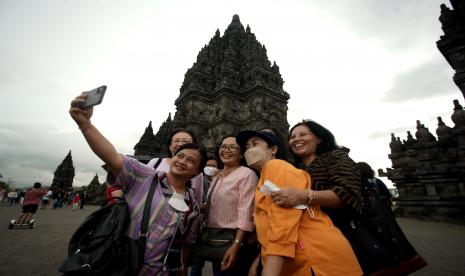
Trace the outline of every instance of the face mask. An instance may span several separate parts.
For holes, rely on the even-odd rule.
[[[185,203],[183,194],[179,194],[175,192],[173,192],[173,193],[169,200],[168,199],[168,204],[175,209],[179,211],[185,212],[189,210],[189,208],[187,204]]]
[[[217,168],[209,166],[206,166],[203,171],[204,171],[204,174],[208,176],[213,176],[217,170]]]
[[[252,166],[257,164],[267,159],[267,158],[266,154],[264,150],[258,147],[254,147],[247,150],[244,155],[245,158],[248,166]]]

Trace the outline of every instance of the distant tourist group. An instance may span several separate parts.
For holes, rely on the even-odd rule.
[[[347,148],[338,146],[332,132],[314,121],[304,121],[292,126],[286,139],[273,127],[257,130],[245,130],[238,133],[224,136],[219,143],[214,156],[208,156],[204,147],[198,143],[194,134],[186,129],[179,129],[172,132],[166,144],[169,157],[152,159],[146,164],[128,156],[118,153],[115,148],[91,122],[93,107],[79,108],[88,96],[84,92],[72,101],[69,113],[77,124],[91,149],[107,166],[108,199],[113,199],[116,206],[120,199],[127,203],[131,220],[125,233],[133,240],[139,240],[145,212],[148,205],[150,214],[144,248],[143,260],[137,270],[137,275],[201,275],[205,261],[211,262],[214,275],[365,275],[395,267],[413,255],[386,265],[374,268],[367,265],[345,230],[364,214],[366,190],[372,191],[372,196],[380,199],[386,211],[386,216],[390,216],[391,196],[385,185],[375,175],[367,163],[356,163],[349,157]],[[100,264],[87,263],[85,268],[97,270]],[[411,269],[404,270],[403,274],[419,269],[413,264]],[[146,206],[146,198],[152,199]]]
[[[62,190],[64,189],[56,189],[55,193],[51,193],[48,197],[43,199],[43,207],[45,208],[48,204],[50,199],[52,201],[52,205],[53,209],[61,208],[66,207],[72,206],[73,210],[83,209],[86,203],[86,196],[85,192],[77,192],[73,190],[67,191]]]

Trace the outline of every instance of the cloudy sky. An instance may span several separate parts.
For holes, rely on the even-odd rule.
[[[438,20],[441,2],[451,6],[446,0],[320,1],[241,1],[197,1],[61,0],[2,0],[0,7],[0,174],[19,188],[39,180],[46,185],[51,183],[54,171],[71,149],[76,172],[74,186],[87,185],[97,172],[102,183],[104,177],[101,162],[90,150],[68,113],[69,102],[80,92],[105,84],[108,88],[103,104],[94,109],[94,123],[121,153],[130,154],[151,119],[155,132],[170,112],[175,113],[175,102],[186,71],[195,61],[199,51],[219,29],[222,35],[236,13],[245,27],[248,23],[259,41],[266,46],[270,62],[276,61],[285,81],[284,88],[290,95],[288,121],[291,126],[303,118],[316,120],[333,131],[339,144],[350,147],[352,159],[369,162],[375,169],[390,167],[389,152],[390,132],[405,139],[407,130],[415,132],[416,120],[421,120],[434,135],[437,125],[436,117],[441,115],[447,125],[452,126],[453,99],[458,99],[463,105],[463,97],[452,81],[453,71],[436,48],[436,42],[443,33]]]

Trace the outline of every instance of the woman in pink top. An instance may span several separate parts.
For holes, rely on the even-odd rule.
[[[255,240],[250,238],[255,230],[252,217],[253,209],[254,192],[258,181],[257,175],[250,169],[240,164],[243,159],[240,148],[234,135],[227,135],[222,140],[219,149],[219,156],[224,166],[223,170],[217,176],[212,179],[208,193],[211,197],[210,207],[208,211],[207,227],[214,228],[236,229],[235,240],[225,254],[217,259],[212,261],[214,275],[247,275],[248,270],[258,251]]]

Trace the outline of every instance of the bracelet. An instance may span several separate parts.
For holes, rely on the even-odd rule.
[[[91,128],[93,126],[90,124],[85,128],[79,128],[81,131],[82,132],[84,133],[85,132]]]
[[[232,242],[235,244],[238,244],[240,246],[244,245],[243,244],[240,240],[236,239]]]
[[[308,191],[308,195],[307,206],[311,206],[315,198],[315,192],[311,189],[306,190]]]

